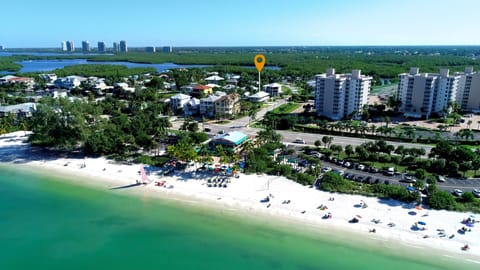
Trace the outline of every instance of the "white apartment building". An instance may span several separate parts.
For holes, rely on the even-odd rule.
[[[351,74],[335,74],[335,69],[332,68],[328,69],[326,74],[315,75],[315,108],[318,116],[323,116],[333,120],[339,120],[361,112],[364,105],[368,104],[368,96],[370,92],[372,77],[368,76],[362,75],[360,70],[353,70]]]
[[[457,72],[454,74],[460,76],[459,84],[457,93],[456,102],[460,105],[462,110],[476,113],[480,112],[480,73],[473,71],[473,67],[467,67],[464,72]]]
[[[408,73],[403,73],[399,75],[399,82],[397,92],[397,96],[401,102],[400,110],[406,117],[420,118],[424,117],[428,119],[433,114],[443,115],[448,112],[450,105],[456,101],[457,92],[461,76],[455,75],[449,75],[449,69],[441,69],[439,74],[419,73],[419,68],[413,66]]]

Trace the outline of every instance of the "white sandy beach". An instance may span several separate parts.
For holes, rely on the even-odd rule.
[[[470,213],[464,213],[432,210],[428,209],[419,210],[412,204],[408,205],[391,200],[381,200],[377,198],[329,193],[301,185],[282,177],[250,175],[241,174],[239,178],[233,178],[227,188],[207,187],[206,180],[215,174],[206,172],[195,172],[195,165],[182,172],[176,172],[168,177],[156,175],[153,171],[148,178],[154,183],[144,186],[135,184],[140,177],[138,164],[132,165],[114,163],[103,158],[71,158],[42,156],[42,151],[34,151],[26,142],[25,131],[0,135],[0,161],[5,164],[13,164],[17,166],[27,166],[44,171],[49,171],[72,176],[68,177],[79,184],[94,185],[105,189],[120,188],[113,191],[131,194],[138,193],[219,207],[246,214],[250,213],[269,218],[276,218],[302,224],[315,229],[352,232],[365,237],[385,242],[385,245],[403,245],[408,248],[421,250],[425,248],[430,248],[439,251],[439,256],[460,256],[470,261],[480,263],[480,223],[475,224],[470,230],[462,234],[457,231],[466,226],[460,221],[474,215]],[[154,181],[165,181],[174,187],[170,189],[156,186]],[[426,223],[413,230],[412,226],[421,221]],[[348,222],[354,217],[358,217],[359,223]],[[467,252],[460,249],[467,244],[470,248]],[[332,218],[322,218],[326,213],[331,213]],[[271,194],[269,202],[260,202]],[[323,210],[317,208],[322,205],[328,208]],[[366,208],[360,207],[362,202],[366,204]],[[480,214],[474,218],[480,221]]]

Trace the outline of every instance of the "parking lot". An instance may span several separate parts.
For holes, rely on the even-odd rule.
[[[365,168],[362,170],[354,168],[352,165],[348,168],[339,164],[340,162],[335,159],[330,160],[324,159],[322,161],[322,168],[328,167],[336,171],[342,171],[345,178],[354,181],[375,184],[393,184],[407,187],[409,185],[414,182],[411,180],[407,180],[404,174],[396,173],[392,176],[386,175],[384,171],[379,170],[378,172],[371,172],[370,168],[364,165]],[[459,189],[465,192],[470,192],[474,189],[480,189],[480,179],[467,179],[445,178],[445,182],[437,182],[437,188],[450,192],[451,192],[455,189]]]

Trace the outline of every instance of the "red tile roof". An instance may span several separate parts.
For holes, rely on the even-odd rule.
[[[195,90],[204,90],[211,89],[211,87],[204,85],[198,85],[193,88]]]

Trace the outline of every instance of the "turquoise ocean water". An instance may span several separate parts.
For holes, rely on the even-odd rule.
[[[126,196],[124,190],[102,190],[82,187],[44,175],[0,166],[0,269],[176,269],[340,269],[410,269],[478,269],[479,266],[436,256],[429,255],[428,251],[419,250],[409,253],[386,246],[379,247],[361,239],[338,241],[336,235],[318,234],[304,230],[297,225],[275,226],[275,222],[263,222],[259,220],[227,214],[198,207],[181,206],[177,203],[141,196]]]

